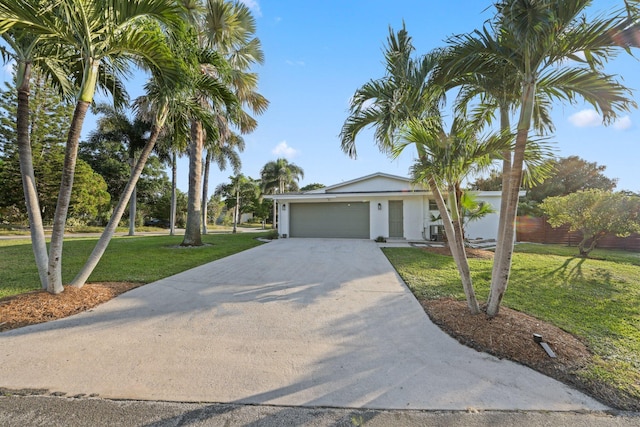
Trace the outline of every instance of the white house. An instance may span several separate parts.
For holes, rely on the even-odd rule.
[[[375,239],[379,237],[416,241],[425,240],[440,240],[442,236],[442,226],[440,221],[433,221],[432,217],[438,216],[438,210],[430,191],[425,187],[413,183],[412,179],[381,173],[375,173],[370,175],[320,189],[299,193],[289,193],[264,196],[273,199],[277,202],[278,222],[278,232],[281,237],[317,237]],[[491,204],[496,212],[466,226],[467,238],[496,239],[497,233],[501,191],[482,191],[475,193],[478,201]]]

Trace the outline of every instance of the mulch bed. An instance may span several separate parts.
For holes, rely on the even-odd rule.
[[[88,284],[79,289],[68,285],[63,292],[57,295],[53,295],[43,290],[35,291],[0,299],[0,332],[69,316],[92,308],[111,299],[116,296],[131,289],[143,285],[139,283],[118,282],[105,282]]]

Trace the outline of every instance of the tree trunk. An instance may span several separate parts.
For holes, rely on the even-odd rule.
[[[132,192],[131,191],[131,196],[129,202],[129,231],[128,236],[135,236],[136,216],[136,208],[137,192],[135,186]],[[130,159],[131,171],[131,176],[133,176],[135,167],[135,157],[132,156]]]
[[[521,111],[516,139],[513,161],[509,175],[507,201],[504,214],[500,216],[503,223],[499,225],[503,231],[502,239],[496,243],[501,246],[500,250],[499,269],[493,272],[490,296],[487,306],[487,314],[492,317],[498,314],[500,305],[508,284],[510,274],[512,257],[515,240],[515,221],[519,197],[519,191],[522,179],[525,151],[530,127],[533,109],[536,85],[532,78],[528,78],[523,88]]]
[[[211,159],[211,154],[209,150],[207,150],[206,158],[204,166],[203,180],[202,191],[202,234],[207,235],[207,224],[208,220],[207,216],[208,196],[208,187],[209,175]]]
[[[500,272],[503,268],[503,264],[504,260],[502,254],[505,246],[503,242],[505,221],[505,217],[507,209],[508,196],[510,187],[510,177],[512,162],[512,153],[510,149],[503,152],[502,179],[502,193],[497,234],[497,242],[494,254],[494,261],[492,269],[492,282],[487,301],[492,299],[491,291],[495,288],[499,288],[497,281]],[[505,105],[500,105],[500,127],[502,132],[510,131],[509,111]]]
[[[140,176],[157,140],[160,128],[155,125],[149,139],[143,148],[136,164],[132,171],[130,178],[108,223],[100,238],[82,269],[81,269],[70,285],[80,288],[84,285],[105,252],[126,209],[127,203],[132,197],[135,192],[137,182]]]
[[[48,280],[47,285],[47,291],[54,294],[57,294],[63,291],[62,276],[62,254],[64,234],[69,205],[72,191],[79,141],[83,124],[90,102],[82,101],[78,101],[74,113],[71,124],[65,149],[65,159],[63,169],[59,195],[54,216],[53,228],[50,245],[47,276]]]
[[[187,223],[184,238],[181,246],[202,246],[200,221],[201,217],[201,205],[200,194],[202,169],[203,131],[201,122],[193,122],[191,125],[191,140],[188,147],[189,155],[189,177],[188,200]]]
[[[276,222],[277,208],[277,204],[275,199],[274,198],[272,208],[273,206],[273,216],[272,225],[272,229],[276,229]]]
[[[240,193],[238,188],[236,191],[236,202],[234,210],[234,214],[233,229],[232,233],[234,234],[237,233],[237,222],[238,224],[240,210],[239,209],[239,195]]]
[[[23,63],[18,65],[18,81],[22,80],[18,87],[17,120],[17,141],[19,153],[19,159],[22,182],[31,235],[32,246],[42,288],[47,289],[47,274],[48,258],[46,242],[39,203],[34,170],[29,130],[29,104],[31,63]]]
[[[448,240],[448,244],[454,260],[458,269],[469,309],[472,314],[479,314],[480,310],[473,286],[470,271],[462,237],[456,234],[453,221],[450,215],[440,190],[434,178],[430,176],[428,183],[437,205],[440,213]],[[457,206],[451,206],[451,212],[457,211]],[[455,195],[450,192],[449,199],[455,199]]]
[[[170,234],[171,236],[175,235],[175,229],[177,205],[177,155],[174,151],[172,154],[172,185],[171,196],[170,219]]]

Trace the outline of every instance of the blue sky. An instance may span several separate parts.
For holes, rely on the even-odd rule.
[[[363,0],[308,2],[288,0],[245,1],[253,10],[257,18],[259,37],[263,44],[266,60],[260,69],[260,90],[271,102],[270,108],[260,119],[260,127],[252,134],[244,137],[248,147],[242,156],[244,173],[255,178],[266,161],[283,156],[305,169],[303,184],[318,182],[329,185],[379,171],[406,176],[413,161],[411,148],[397,160],[391,160],[377,150],[373,142],[371,131],[363,132],[356,141],[359,157],[354,161],[341,152],[338,135],[348,113],[348,103],[355,90],[370,79],[384,75],[382,51],[390,26],[397,30],[404,22],[419,55],[440,46],[448,36],[480,28],[492,15],[491,2],[474,0],[433,1],[411,0]],[[578,155],[586,160],[607,166],[606,176],[619,179],[618,189],[640,191],[637,168],[640,155],[640,114],[637,110],[627,114],[614,126],[604,127],[596,113],[589,106],[580,105],[557,105],[552,112],[556,128],[555,147],[559,156]],[[637,91],[640,87],[640,62],[626,54],[622,54],[610,63],[607,72],[620,75],[628,86]],[[623,1],[596,0],[593,11],[602,12]],[[214,179],[225,178],[229,175],[217,172]]]
[[[259,127],[253,134],[245,135],[246,149],[241,155],[244,174],[256,178],[265,162],[283,157],[303,168],[305,173],[301,185],[316,182],[329,185],[377,172],[406,176],[413,161],[413,153],[410,148],[399,159],[391,160],[376,150],[370,130],[360,133],[357,142],[358,160],[349,159],[341,150],[338,135],[348,112],[349,100],[355,90],[370,79],[382,77],[384,73],[382,51],[390,26],[398,30],[404,21],[419,55],[444,44],[442,40],[454,34],[468,32],[481,27],[492,15],[491,0],[451,0],[446,2],[417,0],[326,0],[319,2],[284,0],[244,0],[254,13],[266,58],[264,65],[256,68],[260,76],[260,91],[270,102],[270,107],[259,119]],[[624,115],[614,126],[605,127],[589,105],[559,105],[553,109],[555,150],[558,156],[576,155],[607,167],[605,175],[619,179],[618,189],[640,191],[637,169],[640,155],[640,113],[636,110]],[[621,76],[627,86],[633,89],[635,98],[640,87],[640,62],[624,53],[609,63],[606,71]],[[623,5],[621,0],[595,0],[593,10],[599,12]],[[214,169],[210,179],[210,189],[227,180],[232,171],[218,171]],[[188,163],[184,158],[179,165],[179,188],[187,190]],[[141,75],[129,86],[132,97],[137,96],[144,80]],[[85,125],[84,135],[90,131],[94,124],[90,119]],[[2,77],[7,78],[6,68]]]

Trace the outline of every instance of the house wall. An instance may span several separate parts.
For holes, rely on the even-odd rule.
[[[488,194],[481,192],[477,194],[477,201],[490,204],[496,212],[488,215],[483,218],[476,221],[469,222],[466,226],[465,230],[466,238],[471,239],[481,238],[484,239],[496,239],[499,221],[499,215],[501,199],[500,194]]]
[[[370,208],[370,238],[375,239],[380,236],[389,237],[389,200],[403,200],[403,224],[404,238],[413,242],[430,238],[429,230],[430,224],[441,224],[441,221],[431,222],[431,214],[438,215],[436,211],[429,211],[429,196],[413,194],[409,196],[395,195],[369,197],[363,196],[329,198],[320,196],[303,200],[294,200],[293,203],[345,202],[352,201],[356,202],[369,201]],[[496,239],[499,218],[500,194],[488,194],[478,193],[478,200],[491,204],[496,212],[476,221],[469,223],[466,228],[467,238],[476,239],[474,238]],[[279,219],[278,226],[279,234],[290,236],[290,200],[280,200],[278,204],[278,211]],[[283,204],[287,206],[286,210],[281,209]],[[382,207],[378,211],[378,202]],[[422,233],[426,230],[426,234]]]
[[[372,197],[370,205],[370,238],[374,239],[380,236],[385,237],[389,235],[388,218],[388,199],[381,197]],[[382,209],[378,210],[378,202],[381,206]]]
[[[347,183],[344,185],[337,185],[327,191],[327,193],[342,192],[362,192],[385,191],[391,191],[408,190],[412,189],[410,182],[401,182],[396,179],[382,176],[378,176],[362,181]]]

